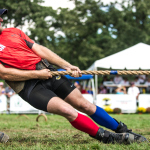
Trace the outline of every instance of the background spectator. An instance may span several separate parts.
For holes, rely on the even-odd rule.
[[[81,87],[79,81],[75,81],[74,84],[75,87],[81,91]]]
[[[114,83],[116,84],[120,84],[120,83],[123,79],[121,76],[117,75],[114,77]]]
[[[139,80],[140,84],[144,84],[146,80],[146,75],[139,75]]]
[[[92,94],[93,96],[93,92],[92,87],[90,87],[87,89],[87,93]]]
[[[4,83],[2,82],[0,82],[0,95],[3,94],[5,94],[5,88],[3,87]]]
[[[128,92],[126,92],[130,95],[132,95],[136,97],[137,107],[138,105],[138,99],[140,92],[139,88],[135,86],[134,82],[131,82],[130,85],[129,89],[128,87]]]
[[[119,84],[116,90],[115,89],[117,95],[118,94],[126,94],[127,92],[126,93],[126,88],[124,86],[120,85]]]
[[[10,108],[9,110],[10,106],[10,97],[15,94],[14,90],[9,86],[5,88],[5,93],[7,97],[7,113],[10,114]]]
[[[114,84],[113,78],[111,78],[108,80],[103,82],[103,84],[104,86],[110,84],[110,85]],[[113,87],[106,86],[108,87],[106,87],[107,93],[113,93],[113,92],[115,88]]]
[[[105,87],[102,85],[100,85],[99,90],[99,92],[97,93],[102,94],[106,94],[107,92],[106,87]]]
[[[14,90],[9,86],[5,88],[5,92],[8,99],[9,98],[13,95],[15,94]]]
[[[135,85],[140,85],[139,77],[137,76],[136,76],[133,82],[134,82]]]
[[[76,89],[77,87],[82,94],[87,94],[88,93],[83,87],[83,85],[80,85],[79,81],[75,81],[74,84],[76,87]]]
[[[120,85],[129,86],[130,85],[128,80],[127,77],[123,77],[122,82],[121,80]]]
[[[150,93],[150,79],[149,77],[145,83],[145,85],[149,86],[146,88],[146,92],[149,93]]]
[[[87,90],[83,88],[83,85],[81,85],[81,89],[80,90],[82,94],[88,94]]]
[[[107,76],[103,76],[102,82],[100,83],[105,84],[103,83],[109,81],[109,80]]]

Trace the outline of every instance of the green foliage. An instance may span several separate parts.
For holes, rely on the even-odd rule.
[[[33,0],[33,2],[30,1],[32,0],[4,0],[6,1],[2,0],[4,1],[0,1],[0,5],[3,9],[4,8],[8,9],[9,13],[7,15],[4,19],[4,20],[6,23],[10,23],[12,24],[13,22],[14,27],[16,27],[24,25],[25,20],[26,21],[30,22],[29,21],[33,19],[33,17],[34,13],[39,12],[42,8],[43,7],[38,4],[39,3],[43,2],[43,0]]]
[[[126,0],[121,3],[116,2],[105,6],[101,1],[89,0],[85,0],[85,2],[78,0],[73,0],[76,6],[73,10],[65,9],[59,9],[60,13],[56,19],[57,23],[57,27],[58,27],[65,33],[65,37],[58,38],[59,40],[58,49],[61,51],[57,52],[64,58],[68,60],[72,63],[79,66],[82,70],[88,67],[96,60],[102,58],[120,51],[124,49],[134,45],[140,42],[150,44],[149,33],[150,27],[149,29],[150,24],[149,9],[150,2],[146,0],[132,1]]]
[[[14,25],[14,27],[22,27],[27,21],[29,25],[29,31],[27,34],[36,42],[47,47],[74,65],[78,66],[82,69],[87,69],[94,61],[115,53],[141,42],[145,43],[150,44],[150,9],[149,11],[150,4],[150,0],[124,0],[120,3],[118,2],[112,3],[109,5],[105,5],[99,0],[87,0],[83,1],[79,0],[69,0],[75,3],[75,8],[71,10],[67,8],[59,8],[56,10],[54,10],[50,7],[44,7],[39,4],[45,0],[7,0],[3,1],[0,1],[0,6],[9,10],[9,14],[4,16],[4,25],[10,23]]]
[[[104,12],[99,9],[99,7],[103,4],[99,4],[93,0],[88,0],[83,3],[80,1],[75,1],[76,7],[72,10],[67,9],[63,9],[59,8],[60,12],[56,21],[57,21],[57,25],[65,35],[64,37],[58,37],[59,42],[58,47],[61,50],[57,53],[60,55],[64,58],[68,60],[70,60],[71,63],[75,65],[80,66],[81,70],[86,68],[90,65],[97,59],[104,57],[102,53],[102,49],[95,44],[96,43],[95,38],[96,40],[98,27],[101,24],[98,18],[100,17],[96,14],[100,14]]]
[[[117,44],[117,51],[127,48],[141,42],[145,43],[150,44],[149,34],[150,28],[149,30],[150,24],[150,16],[149,18],[150,13],[149,9],[150,3],[150,1],[144,0],[132,0],[134,1],[126,0],[122,0],[124,1],[120,4],[116,3],[117,4],[112,4],[109,6],[108,7],[108,14],[109,18],[107,27],[111,25],[111,31],[115,31],[116,32],[112,32],[116,37],[115,43]],[[120,10],[119,11],[116,7],[116,5],[120,5],[118,6],[122,9]]]

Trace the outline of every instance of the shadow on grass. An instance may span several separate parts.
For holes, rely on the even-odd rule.
[[[91,141],[96,139],[88,139],[86,140],[81,138],[80,136],[75,135],[70,138],[70,137],[63,138],[62,136],[62,138],[58,137],[60,138],[56,137],[55,138],[47,137],[38,137],[38,138],[31,136],[33,137],[18,137],[10,138],[8,142],[7,141],[8,145],[9,145],[13,144],[15,142],[21,144],[25,144],[29,146],[32,146],[34,142],[34,144],[40,143],[44,145],[57,145],[59,142],[59,144],[61,143],[76,144],[86,144],[90,142],[88,141],[93,142]]]

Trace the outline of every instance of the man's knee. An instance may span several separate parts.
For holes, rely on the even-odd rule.
[[[81,103],[78,105],[78,109],[83,112],[89,115],[93,114],[95,112],[96,108],[96,106],[87,100],[83,98],[81,99],[80,100]]]
[[[58,98],[54,97],[56,98],[52,98],[49,102],[47,106],[47,109],[49,113],[52,113],[57,114],[63,116],[69,120],[70,121],[74,121],[72,120],[76,119],[77,115],[77,113],[73,107],[61,99],[57,97]]]
[[[62,106],[61,111],[61,115],[68,119],[70,121],[72,121],[76,119],[77,117],[77,113],[74,108],[69,108],[65,106]]]

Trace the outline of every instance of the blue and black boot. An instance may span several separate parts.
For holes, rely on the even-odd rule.
[[[100,142],[107,143],[115,144],[116,143],[123,144],[121,143],[125,144],[129,144],[133,142],[134,140],[133,136],[129,133],[118,133],[110,132],[106,130],[102,129],[104,128],[99,128],[99,129],[95,137],[92,138],[94,138],[100,141]]]
[[[137,143],[145,142],[149,142],[145,137],[139,134],[137,134],[133,132],[131,131],[133,130],[130,130],[126,127],[128,126],[121,122],[120,123],[115,119],[119,125],[118,126],[116,130],[114,131],[117,133],[128,133],[132,134],[133,137],[134,135],[134,142],[139,142]]]

